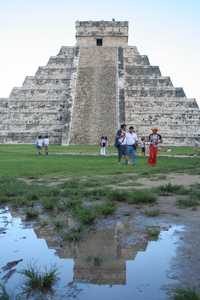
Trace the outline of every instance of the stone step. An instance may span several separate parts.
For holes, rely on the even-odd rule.
[[[60,50],[57,56],[63,56],[72,57],[77,54],[78,49],[76,48],[78,47],[74,47],[62,46],[60,49]]]
[[[148,87],[150,88],[145,87],[141,88],[134,88],[133,86],[133,89],[125,89],[125,94],[129,97],[185,97],[185,94],[183,88],[167,87],[158,88],[154,88]]]
[[[116,104],[116,94],[117,88],[116,84],[117,70],[117,48],[113,47],[103,49],[103,47],[87,48],[89,47],[83,48],[81,46],[80,51],[79,66],[76,87],[76,93],[73,108],[73,112],[70,136],[70,142],[78,144],[84,143],[87,144],[93,144],[98,143],[99,136],[104,135],[108,136],[110,142],[113,138],[113,126],[117,127]]]
[[[166,134],[173,135],[173,133],[176,134],[183,136],[187,133],[191,135],[191,132],[195,134],[198,133],[199,133],[199,124],[193,124],[195,125],[179,123],[180,124],[173,124],[159,123],[152,122],[148,124],[144,124],[143,122],[134,122],[130,120],[127,119],[126,122],[127,126],[134,126],[136,132],[138,133],[145,132],[149,132],[150,135],[151,131],[152,126],[153,127],[157,127],[159,128],[159,132],[162,136],[162,134]]]
[[[159,67],[157,66],[150,66],[152,65],[147,66],[131,65],[127,64],[126,66],[125,64],[125,78],[126,76],[126,75],[137,76],[146,76],[157,77],[161,77],[161,73]]]
[[[73,56],[69,57],[63,56],[51,56],[49,59],[49,60],[47,64],[48,67],[71,67],[73,64],[74,57]]]
[[[186,145],[191,146],[195,146],[195,139],[200,140],[200,135],[199,137],[198,133],[193,133],[193,136],[191,136],[191,134],[187,132],[182,133],[184,134],[180,134],[177,132],[170,132],[160,131],[161,134],[163,139],[163,144],[161,145],[165,146],[169,145],[170,146],[184,146]],[[144,136],[148,138],[148,137],[151,132],[147,129],[138,133],[137,131],[139,137],[140,137]],[[138,147],[138,152],[139,154],[140,150]]]
[[[124,56],[124,61],[126,65],[150,65],[150,63],[148,57],[149,56],[143,55],[132,55],[130,56]]]
[[[171,81],[170,77],[163,77],[165,76],[153,78],[145,77],[137,77],[127,76],[126,74],[126,79],[125,86],[128,87],[142,87],[146,86],[157,87],[173,86]]]
[[[197,108],[190,108],[183,106],[182,107],[178,107],[160,106],[158,111],[158,107],[152,106],[151,108],[138,106],[133,105],[135,106],[127,105],[126,103],[125,107],[127,111],[131,111],[131,113],[142,114],[152,114],[156,113],[169,114],[174,114],[172,113],[181,114],[199,114],[199,109]]]
[[[200,114],[197,110],[197,112],[193,114],[189,113],[156,113],[150,112],[152,113],[140,113],[134,112],[130,111],[132,112],[127,113],[126,118],[130,120],[137,120],[137,122],[147,124],[150,122],[152,125],[152,122],[162,124],[160,123],[169,124],[190,124],[194,123],[195,124],[199,124],[200,127]]]
[[[16,98],[20,99],[21,98],[25,100],[25,97],[30,97],[32,100],[35,97],[39,99],[47,97],[45,98],[49,99],[55,99],[59,98],[60,99],[64,97],[69,97],[70,93],[70,88],[62,88],[48,89],[34,88],[32,89],[14,87],[10,95],[10,99],[16,99]]]
[[[28,130],[37,130],[38,132],[40,131],[47,130],[45,131],[49,130],[54,131],[52,130],[60,131],[63,129],[64,125],[65,124],[55,124],[55,125],[51,123],[45,124],[46,123],[39,124],[36,122],[31,122],[21,123],[17,120],[15,127],[12,126],[12,123],[10,123],[0,124],[0,131],[7,131],[5,130],[12,131],[16,131],[20,132]]]
[[[136,55],[140,55],[140,54],[137,47],[135,46],[129,46],[125,48],[124,49],[124,57],[130,57]]]
[[[50,138],[50,144],[61,144],[62,133],[60,129],[58,130],[52,130],[52,131],[47,128],[46,127],[46,131],[44,127],[44,129],[40,131],[34,129],[33,131],[27,130],[23,130],[22,132],[14,131],[0,131],[0,143],[10,143],[14,144],[15,143],[22,144],[26,143],[27,144],[33,144],[33,148],[34,147],[35,141],[38,135],[41,134],[43,135],[48,134]]]
[[[48,110],[59,111],[64,111],[68,110],[71,106],[71,103],[67,102],[69,101],[62,102],[64,101],[60,101],[60,103],[57,101],[55,101],[47,102],[43,100],[43,101],[20,101],[13,101],[9,103],[9,111],[32,111],[37,111],[39,110],[44,111]]]
[[[73,72],[72,68],[69,69],[61,67],[54,67],[42,66],[44,67],[39,67],[35,75],[36,78],[47,79],[47,78],[52,79],[50,78],[54,79],[56,77],[58,79],[71,79],[72,72]]]
[[[23,88],[43,88],[51,89],[60,88],[65,88],[70,86],[70,80],[72,79],[58,79],[56,78],[52,79],[47,79],[39,78],[41,79],[31,76],[27,76],[23,84]]]
[[[126,100],[131,103],[141,104],[141,106],[144,102],[144,105],[154,105],[154,103],[159,105],[163,104],[167,101],[171,104],[169,105],[173,105],[173,103],[181,103],[181,104],[185,102],[188,103],[193,104],[197,103],[195,98],[179,97],[169,97],[171,98],[165,97],[156,97],[158,98],[152,97],[130,97],[126,96]]]
[[[80,49],[80,53],[81,57],[80,58],[79,70],[81,68],[88,68],[88,73],[91,66],[94,70],[94,63],[96,63],[95,69],[97,72],[104,66],[100,63],[103,59],[106,64],[115,64],[115,69],[117,64],[116,58],[117,56],[117,48],[114,48],[94,47],[94,49],[91,49],[91,47],[85,47]],[[109,55],[111,51],[114,51],[115,53],[115,57],[114,55],[112,56]],[[84,51],[84,55],[81,55],[83,53]]]
[[[25,105],[29,106],[30,103],[30,107],[32,106],[36,106],[36,107],[41,104],[43,108],[44,105],[50,105],[50,106],[54,105],[58,106],[61,105],[66,105],[68,103],[68,99],[47,99],[47,100],[43,98],[36,98],[38,99],[33,99],[29,100],[25,99],[10,99],[9,102],[9,107],[16,106]]]
[[[6,110],[8,108],[8,104],[9,98],[0,98],[0,109],[3,110],[1,109]]]
[[[57,115],[62,116],[67,112],[63,111],[63,107],[62,109],[58,107],[53,107],[49,108],[45,107],[46,108],[40,108],[42,107],[35,108],[31,110],[31,107],[28,108],[24,109],[22,109],[10,108],[9,112],[9,116],[16,115],[22,114],[20,115],[24,116],[22,117],[30,115],[31,118],[31,115],[46,115],[48,117],[52,115]]]

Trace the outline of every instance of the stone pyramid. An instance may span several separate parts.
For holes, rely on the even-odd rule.
[[[193,145],[200,140],[200,112],[196,100],[187,98],[183,89],[174,87],[170,78],[162,76],[159,67],[150,65],[148,57],[140,54],[135,46],[128,46],[128,22],[114,21],[92,21],[76,22],[76,34],[77,44],[73,47],[62,47],[57,56],[50,57],[46,66],[39,67],[35,75],[26,77],[22,87],[14,88],[8,99],[0,98],[0,143],[33,143],[39,134],[49,134],[51,143],[60,144],[97,144],[101,135],[107,135],[111,144],[113,143],[116,130],[124,121],[128,126],[133,125],[139,136],[148,136],[151,127],[158,127],[166,145]]]

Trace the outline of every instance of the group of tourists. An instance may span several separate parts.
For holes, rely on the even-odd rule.
[[[48,155],[48,153],[49,139],[48,135],[42,136],[43,135],[39,135],[36,140],[35,144],[37,152],[36,154],[39,155],[41,155],[44,148],[44,154],[47,155]]]
[[[125,164],[132,163],[134,166],[136,162],[136,152],[137,148],[140,144],[142,155],[146,156],[147,148],[147,146],[149,151],[148,163],[152,166],[156,164],[157,159],[158,147],[161,142],[162,144],[162,138],[160,134],[158,132],[158,128],[151,128],[152,132],[149,136],[148,138],[142,137],[140,143],[138,137],[132,125],[129,128],[127,132],[126,128],[126,124],[122,124],[119,130],[117,131],[115,139],[115,145],[118,151],[118,162],[120,163],[123,161]]]
[[[148,138],[144,137],[141,137],[140,142],[133,126],[129,127],[128,132],[126,129],[126,124],[122,124],[120,128],[117,132],[115,138],[115,146],[118,152],[118,163],[130,164],[135,165],[136,161],[136,153],[138,146],[140,146],[142,155],[145,156],[147,155],[147,148],[148,150],[148,163],[152,166],[156,164],[157,159],[158,147],[161,142],[162,144],[162,137],[158,132],[158,128],[151,128],[152,132]],[[39,135],[36,140],[35,144],[37,152],[35,153],[38,155],[42,155],[43,151],[45,155],[48,155],[49,139],[48,135],[43,136]],[[100,141],[100,155],[105,156],[107,155],[108,140],[107,136],[101,136]]]

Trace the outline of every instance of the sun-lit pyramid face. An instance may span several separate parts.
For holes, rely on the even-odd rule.
[[[76,24],[76,31],[77,45],[80,46],[103,46],[107,47],[111,46],[112,47],[127,46],[128,44],[128,22],[126,21],[116,21],[112,20],[114,21],[77,21]]]

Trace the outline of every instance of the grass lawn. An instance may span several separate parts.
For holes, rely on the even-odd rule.
[[[36,156],[34,146],[30,145],[0,145],[0,176],[27,177],[33,176],[37,178],[42,177],[73,177],[86,176],[109,175],[114,175],[128,173],[140,175],[151,176],[151,174],[181,172],[196,174],[200,174],[200,160],[198,157],[188,158],[184,158],[162,157],[158,158],[158,163],[156,167],[149,167],[147,164],[147,158],[139,157],[136,166],[132,167],[131,165],[125,166],[117,163],[117,157],[112,156],[110,157],[82,156],[77,153],[79,151],[87,153],[97,153],[98,148],[94,146],[50,146],[50,156]],[[66,153],[67,151],[76,153],[78,154],[73,156],[63,155],[56,155],[56,153]],[[182,148],[178,150],[182,153],[184,152]]]
[[[70,149],[70,152],[75,152],[79,147],[50,146],[50,156],[36,156],[34,147],[30,145],[0,145],[0,205],[9,205],[13,207],[23,209],[26,220],[37,219],[39,223],[45,226],[53,223],[56,231],[58,229],[60,237],[64,240],[74,241],[79,239],[85,231],[90,226],[99,218],[113,214],[116,210],[120,202],[125,202],[131,205],[150,205],[158,201],[159,195],[177,194],[179,196],[187,193],[188,199],[179,198],[177,205],[181,207],[199,206],[199,185],[193,190],[180,188],[176,186],[168,185],[156,189],[150,188],[136,189],[134,184],[139,185],[141,181],[137,178],[144,177],[163,177],[163,174],[181,172],[191,174],[200,174],[200,161],[199,157],[188,157],[184,158],[166,157],[159,157],[156,167],[150,167],[147,163],[147,158],[139,157],[135,166],[118,164],[116,156],[103,157],[88,155],[60,155],[55,153],[66,153],[66,149]],[[72,217],[75,221],[75,227],[64,232],[68,225],[66,216]],[[44,220],[43,216],[48,211],[54,220]],[[152,211],[145,214],[151,217],[159,215],[159,211]],[[88,153],[89,148],[92,152],[97,148],[84,146],[81,149]],[[154,231],[149,233],[152,236],[159,233]],[[193,202],[187,201],[191,198]],[[26,180],[21,180],[23,176]]]

